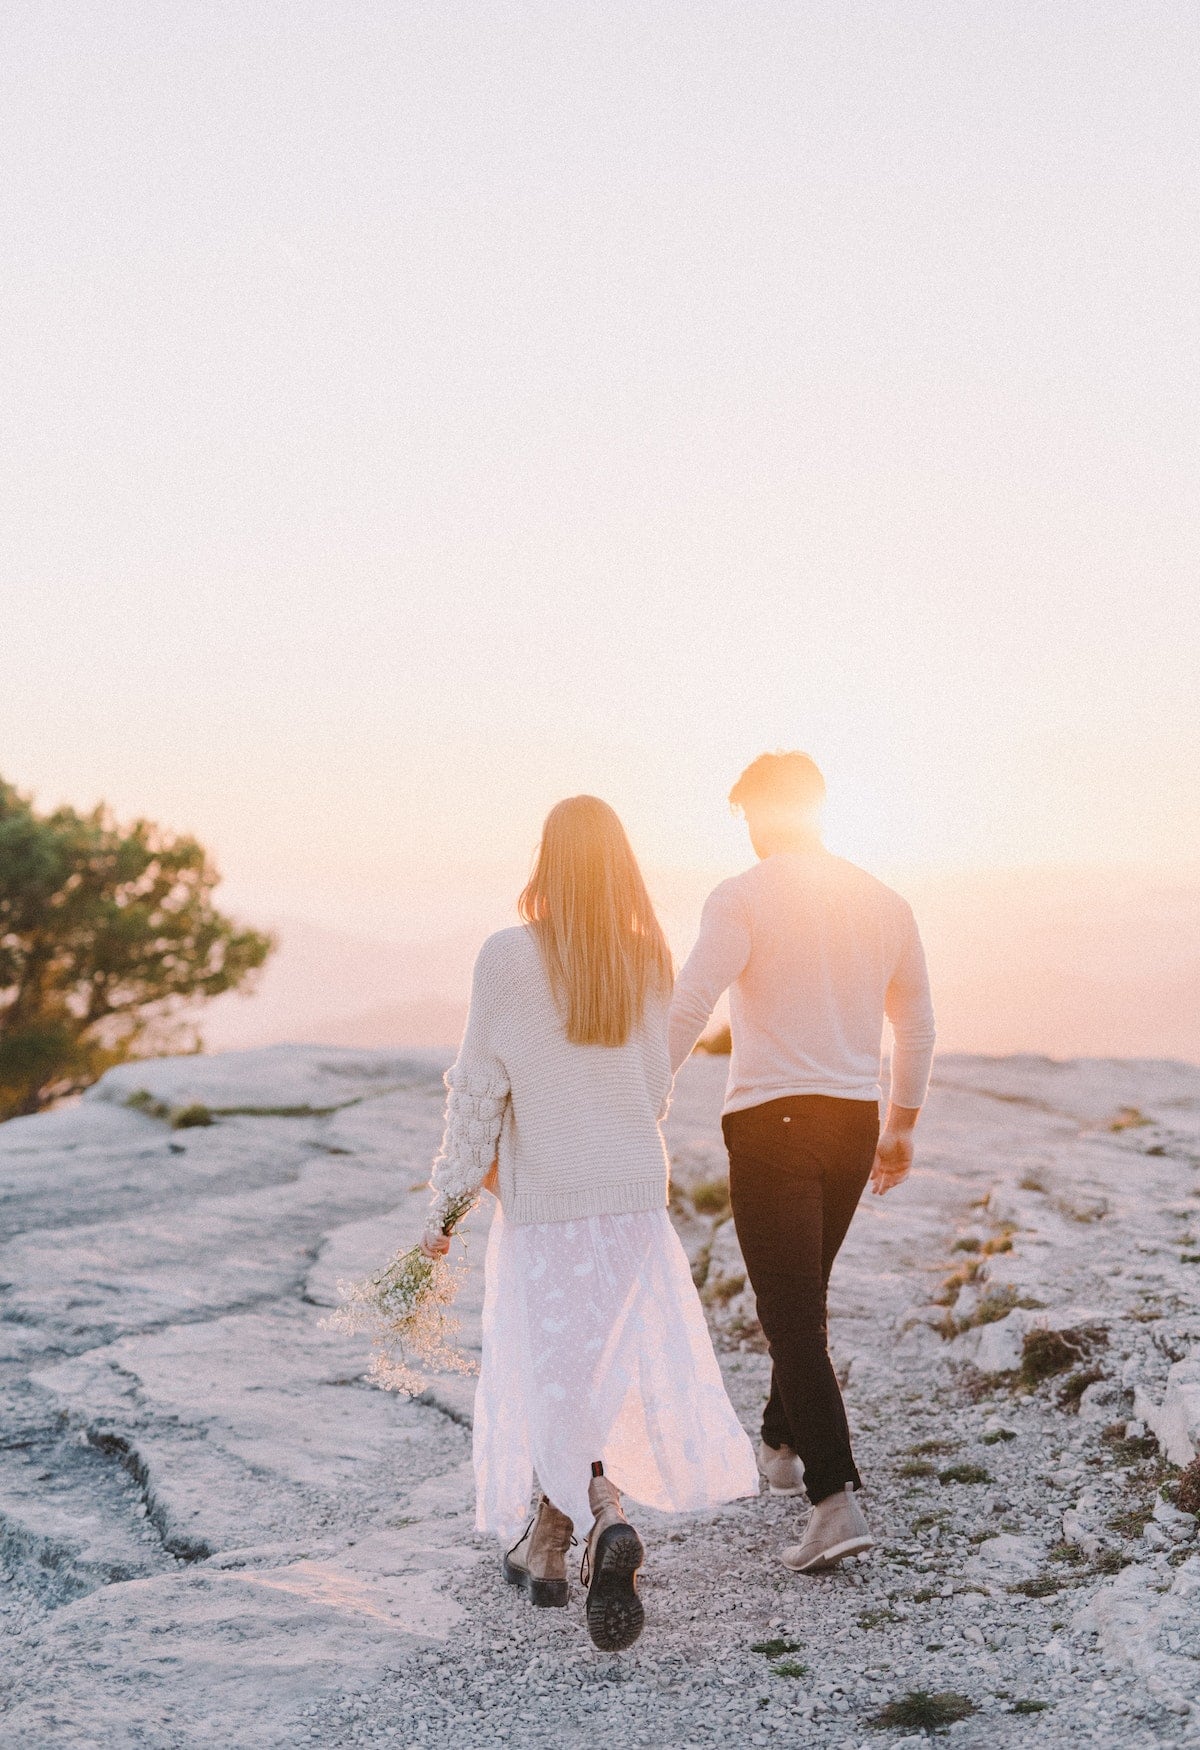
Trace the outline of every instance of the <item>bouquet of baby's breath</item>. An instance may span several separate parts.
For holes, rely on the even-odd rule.
[[[429,1260],[418,1245],[396,1255],[375,1274],[355,1283],[337,1282],[344,1303],[322,1323],[348,1333],[369,1332],[372,1352],[367,1378],[383,1388],[418,1395],[428,1382],[419,1368],[473,1374],[477,1364],[453,1346],[460,1324],[450,1311],[464,1268],[445,1257]],[[474,1204],[474,1195],[466,1194],[447,1203],[440,1228],[447,1237]]]

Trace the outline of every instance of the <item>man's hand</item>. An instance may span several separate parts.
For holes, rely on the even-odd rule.
[[[908,1174],[912,1165],[914,1152],[911,1134],[900,1134],[884,1131],[880,1136],[870,1179],[873,1195],[883,1195],[901,1182]]]
[[[450,1237],[437,1230],[426,1230],[420,1242],[420,1249],[423,1255],[431,1261],[447,1254],[450,1248]]]
[[[870,1178],[873,1195],[884,1195],[906,1178],[912,1166],[914,1154],[913,1130],[920,1109],[892,1107],[888,1111],[886,1124],[880,1136]]]

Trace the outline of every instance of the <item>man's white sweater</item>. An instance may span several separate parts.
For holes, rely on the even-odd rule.
[[[818,847],[775,854],[715,888],[704,908],[699,938],[677,981],[670,1013],[670,1052],[674,1070],[688,1057],[723,990],[730,988],[732,1052],[724,1111],[735,1111],[789,1095],[819,1094],[858,1100],[879,1100],[883,1022],[886,1014],[894,1033],[890,1096],[897,1106],[920,1108],[926,1093],[934,1045],[934,1021],[924,955],[914,915],[904,898],[856,866]]]
[[[432,1173],[437,1216],[453,1198],[477,1190],[497,1158],[501,1200],[506,1219],[516,1223],[563,1221],[595,1215],[652,1210],[667,1205],[668,1159],[659,1126],[669,1102],[671,1075],[666,1047],[667,995],[649,995],[642,1021],[621,1047],[571,1044],[534,936],[521,925],[495,933],[485,941],[476,962],[467,1026],[458,1056],[445,1078],[449,1091],[444,1139]]]

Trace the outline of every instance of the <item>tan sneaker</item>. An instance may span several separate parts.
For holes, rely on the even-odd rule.
[[[787,1445],[775,1448],[760,1440],[757,1461],[758,1472],[766,1479],[770,1492],[775,1494],[792,1495],[802,1492],[804,1471],[798,1455]]]
[[[852,1484],[847,1484],[845,1490],[823,1500],[813,1510],[800,1543],[785,1549],[781,1558],[785,1566],[797,1572],[814,1573],[829,1569],[847,1557],[861,1553],[875,1546]]]
[[[502,1568],[505,1580],[526,1590],[533,1604],[540,1607],[564,1607],[569,1601],[569,1584],[566,1573],[566,1554],[573,1540],[573,1523],[542,1494],[536,1513],[519,1541],[503,1558]]]
[[[603,1651],[619,1651],[635,1643],[644,1627],[644,1610],[637,1592],[637,1572],[645,1558],[641,1538],[625,1518],[619,1492],[596,1463],[589,1487],[589,1502],[596,1517],[587,1539],[580,1576],[588,1588],[586,1615],[589,1632],[595,1645]]]

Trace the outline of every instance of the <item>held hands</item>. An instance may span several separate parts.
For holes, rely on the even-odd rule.
[[[419,1244],[419,1248],[424,1257],[432,1261],[447,1254],[450,1248],[450,1237],[437,1229],[425,1231]]]
[[[870,1178],[872,1193],[878,1196],[884,1195],[907,1177],[913,1162],[914,1148],[911,1130],[899,1131],[888,1128],[881,1133]]]

